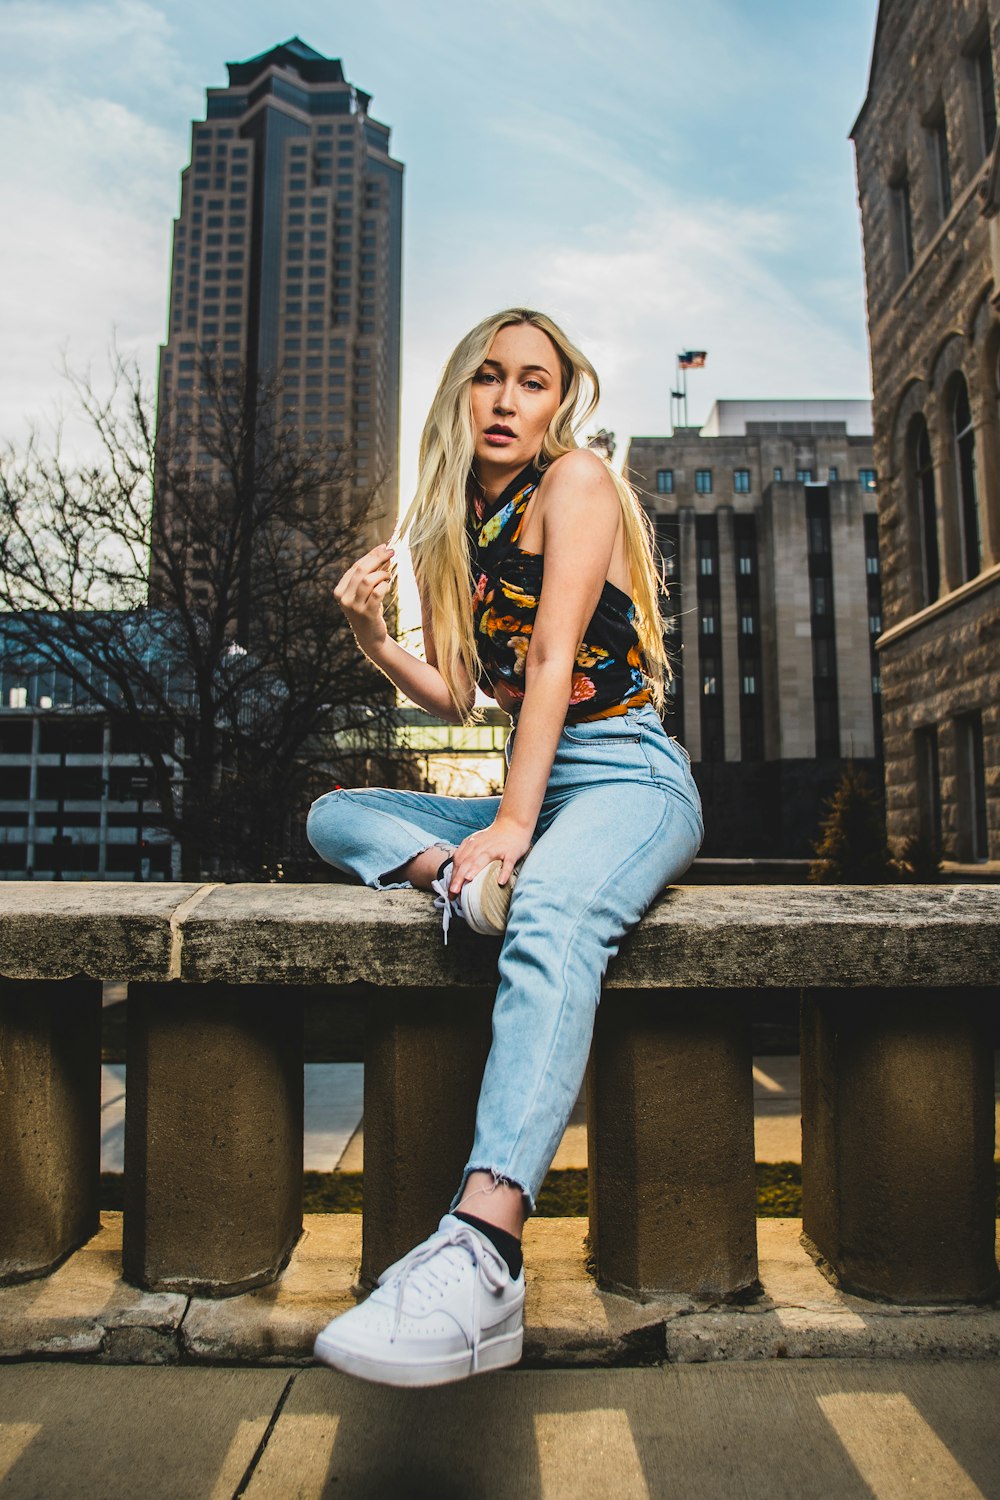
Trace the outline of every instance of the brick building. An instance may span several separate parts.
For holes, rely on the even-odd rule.
[[[691,754],[706,813],[705,855],[808,857],[827,797],[850,759],[881,781],[879,687],[873,642],[882,627],[870,407],[867,401],[816,400],[716,401],[703,428],[679,427],[668,437],[635,437],[629,444],[624,467],[653,519],[668,581],[671,655],[676,675],[669,725]]]
[[[996,61],[1000,44],[1000,0],[882,0],[877,18],[867,95],[852,129],[865,254],[885,630],[878,643],[882,691],[888,832],[892,841],[914,836],[940,837],[945,855],[964,861],[1000,859],[1000,208],[1000,148],[997,143]]]

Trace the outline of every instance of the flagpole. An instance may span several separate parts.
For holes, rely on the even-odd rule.
[[[682,377],[680,384],[682,389],[671,393],[683,404],[684,426],[688,426],[687,387],[687,369],[692,368],[700,368],[704,366],[706,355],[706,351],[694,351],[686,350],[677,354],[677,365]]]

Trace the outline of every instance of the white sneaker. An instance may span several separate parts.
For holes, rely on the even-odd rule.
[[[315,1358],[341,1371],[391,1385],[421,1387],[452,1382],[473,1374],[514,1364],[521,1358],[523,1335],[524,1272],[512,1280],[508,1266],[485,1235],[448,1212],[441,1220],[438,1231],[386,1270],[367,1300],[332,1320],[315,1339]]]
[[[523,859],[516,863],[506,885],[500,886],[497,878],[502,867],[502,861],[498,859],[485,866],[473,879],[465,884],[458,896],[450,897],[448,893],[448,868],[453,861],[447,860],[430,886],[436,892],[434,907],[442,912],[442,922],[445,945],[452,915],[464,919],[471,929],[480,935],[502,937],[506,927],[510,903]]]

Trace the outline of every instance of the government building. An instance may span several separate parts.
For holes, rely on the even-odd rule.
[[[706,836],[702,856],[808,858],[827,798],[850,760],[881,782],[880,680],[873,643],[883,627],[876,513],[877,477],[867,400],[719,400],[702,427],[677,427],[669,437],[634,437],[623,465],[654,523],[667,585],[670,654],[675,676],[668,726],[689,751],[705,807]]]
[[[852,130],[865,257],[884,619],[877,650],[882,691],[888,832],[890,839],[940,841],[945,857],[965,863],[1000,859],[1000,175],[996,90],[1000,19],[999,0],[882,0],[878,13],[866,98]]]

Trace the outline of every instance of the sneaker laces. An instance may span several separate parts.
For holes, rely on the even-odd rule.
[[[447,1285],[464,1265],[460,1258],[447,1254],[451,1249],[468,1252],[475,1265],[471,1336],[473,1373],[477,1370],[481,1320],[481,1297],[484,1284],[492,1292],[501,1292],[511,1281],[509,1269],[502,1257],[485,1245],[483,1239],[471,1226],[458,1222],[454,1227],[438,1232],[416,1248],[393,1268],[394,1276],[398,1275],[395,1313],[389,1341],[395,1341],[402,1315],[404,1295],[408,1286],[419,1296],[427,1297]]]
[[[449,858],[443,862],[436,877],[431,881],[431,889],[436,893],[433,904],[435,909],[442,913],[443,945],[447,945],[450,922],[453,916],[463,917],[460,896],[450,897],[448,890],[448,880],[444,872],[453,864],[453,860]]]

